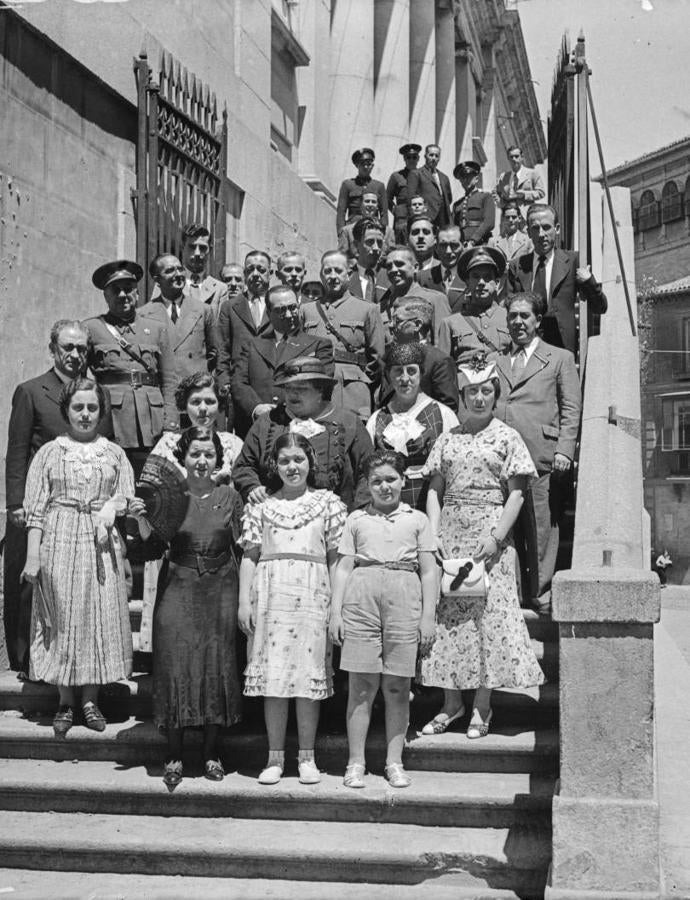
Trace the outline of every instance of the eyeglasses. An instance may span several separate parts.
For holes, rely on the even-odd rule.
[[[76,349],[80,355],[85,355],[88,351],[88,346],[83,344],[76,344],[72,343],[62,344],[58,343],[58,347],[67,354],[72,353]]]
[[[298,305],[285,305],[287,306],[276,307],[274,310],[277,314],[283,316],[294,315],[299,309]]]

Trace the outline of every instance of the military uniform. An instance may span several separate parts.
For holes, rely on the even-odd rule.
[[[480,349],[488,353],[501,352],[510,345],[510,337],[507,324],[507,313],[504,307],[494,303],[486,310],[477,314],[470,314],[467,310],[473,307],[467,307],[465,313],[455,313],[441,323],[438,348],[454,358],[457,364],[464,364]]]
[[[495,222],[496,208],[492,195],[486,192],[474,190],[453,204],[453,222],[460,228],[463,244],[481,245],[487,243],[491,236]]]
[[[395,172],[390,177],[386,188],[389,208],[394,218],[393,228],[397,244],[406,245],[408,240],[407,227],[409,212],[408,202],[410,196],[408,188],[408,180],[412,170],[405,168]]]
[[[346,223],[361,215],[361,201],[363,193],[376,193],[378,197],[379,216],[382,222],[387,222],[387,198],[385,185],[379,181],[368,177],[364,178],[359,175],[353,178],[345,179],[341,185],[338,198],[336,216],[336,229],[338,236]]]
[[[109,389],[112,407],[113,430],[116,442],[125,450],[132,451],[149,449],[154,446],[164,427],[177,427],[178,417],[174,397],[176,385],[176,363],[166,326],[162,321],[138,315],[131,323],[126,323],[108,313],[85,320],[84,324],[89,330],[92,341],[88,359],[88,365],[98,382]],[[139,359],[133,358],[124,347],[128,346]]]
[[[370,302],[357,298],[346,292],[341,298],[328,302],[312,302],[303,306],[304,332],[313,337],[329,338],[333,344],[334,351],[336,383],[333,396],[334,405],[350,410],[365,418],[371,414],[372,392],[380,378],[380,360],[384,351],[384,328],[378,307]]]

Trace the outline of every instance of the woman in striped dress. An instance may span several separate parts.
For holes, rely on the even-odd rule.
[[[28,535],[27,557],[22,577],[34,585],[32,618],[31,677],[58,686],[60,698],[53,724],[56,735],[63,735],[73,726],[77,687],[81,688],[81,702],[85,726],[98,731],[104,730],[106,722],[97,705],[99,686],[128,676],[132,668],[132,646],[122,554],[114,517],[124,514],[134,497],[134,474],[123,450],[96,433],[105,408],[102,388],[92,379],[80,378],[66,384],[61,394],[60,407],[67,424],[66,433],[42,446],[32,461],[27,477],[25,506]]]

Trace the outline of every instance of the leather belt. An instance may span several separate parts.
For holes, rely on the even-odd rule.
[[[111,384],[129,384],[135,388],[142,386],[148,386],[159,387],[159,380],[157,376],[136,370],[128,372],[113,372],[103,373],[101,377],[104,384],[107,386]]]
[[[358,560],[354,563],[356,568],[363,567],[380,567],[386,569],[407,571],[414,572],[418,571],[418,565],[416,562],[408,561],[388,561],[384,562],[372,560]]]
[[[176,555],[170,557],[170,562],[176,565],[198,570],[200,574],[215,572],[233,558],[231,551],[226,551],[218,556],[212,557],[191,553]]]
[[[337,363],[348,363],[356,365],[361,368],[365,368],[367,364],[366,357],[362,354],[350,352],[344,350],[334,349],[334,361]]]

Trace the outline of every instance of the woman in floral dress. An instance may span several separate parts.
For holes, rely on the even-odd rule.
[[[487,735],[492,715],[490,701],[492,688],[522,688],[543,684],[544,676],[535,657],[519,603],[516,576],[516,553],[510,535],[523,501],[524,491],[536,472],[528,451],[518,432],[492,416],[500,388],[494,365],[486,362],[486,355],[479,352],[469,366],[460,367],[461,395],[468,412],[463,426],[438,438],[424,467],[431,480],[426,510],[443,558],[471,557],[485,562],[489,583],[486,599],[441,597],[437,610],[436,640],[429,655],[421,660],[420,674],[423,685],[444,687],[444,704],[440,713],[422,729],[424,734],[439,734],[465,713],[461,690],[475,689],[472,714],[467,732],[469,739]]]
[[[308,439],[297,433],[285,433],[275,441],[271,454],[273,474],[267,499],[245,507],[241,546],[244,552],[240,573],[239,626],[249,638],[244,694],[263,697],[269,748],[268,761],[258,780],[263,784],[276,784],[282,776],[289,699],[295,697],[299,749],[298,764],[300,782],[310,784],[321,780],[313,755],[321,700],[332,695],[332,676],[327,628],[331,596],[331,579],[347,508],[331,491],[312,488],[316,458]]]

